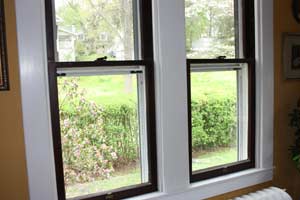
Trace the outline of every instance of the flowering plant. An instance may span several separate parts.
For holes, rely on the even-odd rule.
[[[62,148],[64,165],[65,181],[66,184],[89,182],[100,178],[109,178],[111,174],[114,170],[113,163],[118,157],[116,152],[113,147],[108,145],[106,135],[103,130],[102,109],[96,104],[85,98],[85,92],[79,90],[76,79],[72,79],[68,78],[68,80],[59,80],[58,85],[60,92],[59,102],[60,110],[60,120]]]

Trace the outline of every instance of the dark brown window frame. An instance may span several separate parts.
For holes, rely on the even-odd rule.
[[[63,68],[76,68],[95,67],[99,68],[104,67],[118,68],[134,66],[145,66],[145,80],[146,86],[145,90],[146,98],[147,121],[145,122],[147,125],[148,156],[149,178],[149,182],[122,188],[97,194],[97,196],[92,195],[83,197],[75,198],[82,200],[92,200],[121,199],[153,192],[158,190],[157,177],[157,163],[156,140],[155,102],[154,75],[153,47],[152,24],[152,12],[148,12],[152,10],[151,1],[145,0],[140,0],[140,13],[141,47],[141,54],[142,60],[130,60],[108,61],[71,62],[57,62],[55,59],[55,55],[54,22],[54,12],[52,0],[45,0],[47,49],[48,61],[48,73],[49,83],[52,129],[53,146],[54,152],[57,190],[58,200],[66,200],[64,177],[62,152],[60,128],[58,96],[57,77],[60,76],[57,72],[58,69]]]
[[[10,89],[9,81],[8,64],[7,44],[6,31],[5,11],[4,5],[4,1],[2,0],[0,0],[0,55],[1,62],[0,60],[0,91],[6,91]]]
[[[192,183],[232,173],[237,172],[255,167],[255,112],[256,108],[255,104],[256,100],[255,77],[255,23],[254,0],[242,0],[242,12],[243,16],[242,20],[243,30],[243,48],[244,58],[224,59],[187,59],[187,85],[188,107],[188,122],[189,144],[189,166],[190,182]],[[248,135],[248,159],[229,164],[214,167],[202,170],[193,171],[192,166],[192,130],[191,97],[191,82],[190,78],[191,72],[191,64],[207,64],[222,64],[226,63],[231,64],[237,64],[235,63],[243,64],[243,63],[248,65]],[[235,0],[235,10],[237,7],[237,2],[241,0]],[[237,18],[237,14],[235,14],[235,21]],[[239,34],[237,30],[235,34]]]

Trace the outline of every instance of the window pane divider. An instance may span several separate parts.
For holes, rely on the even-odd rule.
[[[48,62],[49,67],[50,66],[54,66],[57,68],[73,68],[92,67],[112,67],[131,66],[146,66],[151,65],[153,64],[153,60],[126,60],[122,61],[100,61],[102,62],[96,61],[77,62],[51,62],[53,61]]]
[[[61,75],[62,76],[80,76],[84,75],[89,76],[89,75],[93,76],[98,75],[113,75],[132,74],[142,73],[145,71],[139,66],[128,66],[116,67],[106,67],[100,66],[102,67],[91,67],[63,68],[57,68],[57,73]]]
[[[226,164],[213,167],[206,168],[201,170],[197,170],[193,171],[193,174],[203,173],[208,172],[210,172],[214,170],[218,170],[220,169],[225,170],[234,166],[244,164],[251,162],[250,159],[246,159],[248,160],[243,160],[232,163],[230,163]]]
[[[221,71],[236,70],[240,70],[244,67],[244,63],[232,63],[234,64],[228,63],[224,63],[210,64],[206,64],[202,63],[204,64],[191,64],[190,67],[191,72],[202,72],[217,71]]]
[[[188,64],[199,63],[214,63],[212,64],[221,63],[252,63],[256,60],[253,58],[239,58],[235,59],[187,59],[187,64],[190,65]]]

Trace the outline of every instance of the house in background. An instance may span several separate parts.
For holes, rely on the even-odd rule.
[[[75,60],[75,43],[76,39],[81,35],[77,33],[74,26],[64,27],[58,25],[62,23],[62,19],[58,17],[57,16],[56,23],[58,24],[57,33],[57,49],[59,50],[58,54],[59,58],[59,60],[64,61],[71,61]]]

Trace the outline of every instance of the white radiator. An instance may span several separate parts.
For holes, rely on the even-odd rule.
[[[263,190],[260,190],[254,193],[252,193],[235,198],[232,200],[292,200],[292,199],[289,194],[285,192],[286,191],[275,187],[271,187]]]

